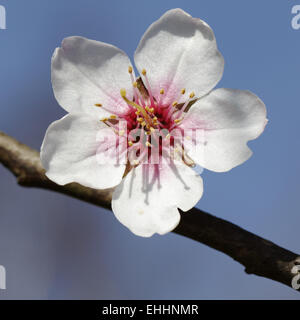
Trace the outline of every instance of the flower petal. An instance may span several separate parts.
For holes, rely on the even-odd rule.
[[[114,159],[109,163],[99,163],[99,159],[98,155],[99,149],[102,146],[99,140],[99,136],[106,137],[106,140],[110,142],[112,149],[115,145],[115,133],[101,122],[86,114],[69,114],[61,119],[52,123],[47,130],[41,149],[41,161],[43,166],[46,170],[47,177],[58,184],[63,185],[72,182],[76,182],[88,187],[102,189],[113,187],[120,183],[125,169],[125,164],[116,165]],[[100,156],[100,161],[104,158]]]
[[[182,164],[174,163],[172,164],[158,164],[156,165],[144,164],[132,169],[120,185],[116,187],[113,195],[112,206],[113,211],[117,219],[135,234],[140,236],[149,237],[155,233],[164,234],[174,229],[178,224],[180,220],[180,215],[177,208],[187,211],[197,204],[203,193],[203,187],[202,178],[195,173],[191,168]]]
[[[162,88],[166,91],[163,97],[163,103],[169,103],[175,100],[180,101],[180,90],[185,88],[187,93],[194,91],[198,98],[208,93],[218,82],[222,76],[224,64],[224,60],[217,47],[213,31],[205,22],[197,18],[192,17],[181,9],[174,9],[167,12],[158,20],[151,25],[145,33],[141,40],[135,53],[135,63],[140,73],[144,67],[147,72],[147,76],[154,96],[159,96],[159,92]]]
[[[67,111],[71,113],[78,113],[82,112],[92,114],[98,117],[106,117],[110,114],[124,114],[129,108],[120,95],[120,89],[125,88],[130,99],[132,96],[132,85],[128,72],[128,68],[131,64],[129,59],[125,53],[119,49],[111,45],[81,37],[70,37],[64,39],[62,43],[62,47],[55,50],[52,59],[52,83],[55,96],[60,105]],[[103,108],[95,107],[95,104],[102,104]],[[111,112],[106,112],[107,108]]]
[[[262,133],[267,122],[266,117],[266,109],[264,103],[255,95],[248,91],[228,89],[217,89],[212,92],[195,103],[189,111],[181,126],[184,130],[188,130],[192,128],[197,129],[196,145],[189,144],[188,140],[185,141],[185,146],[188,151],[189,156],[200,165],[207,169],[218,172],[228,171],[234,167],[241,164],[245,161],[252,155],[252,151],[247,147],[247,142],[256,138]]]

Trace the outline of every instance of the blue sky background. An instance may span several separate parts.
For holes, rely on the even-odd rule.
[[[168,9],[179,7],[207,22],[214,30],[219,48],[225,59],[224,75],[218,87],[249,89],[258,95],[266,104],[270,121],[263,135],[249,144],[255,153],[249,161],[227,173],[204,172],[205,193],[198,207],[232,222],[295,252],[300,252],[299,228],[300,222],[300,156],[299,139],[300,107],[299,103],[300,47],[300,32],[291,28],[291,8],[300,1],[278,1],[264,0],[240,1],[236,0],[170,1],[99,1],[85,0],[80,1],[0,0],[7,10],[7,30],[0,30],[0,129],[35,148],[39,149],[47,126],[65,113],[54,99],[50,79],[50,57],[65,36],[78,35],[114,44],[132,56],[140,38],[148,26]],[[0,166],[0,263],[7,269],[7,291],[0,290],[0,298],[37,299],[291,299],[299,299],[299,293],[273,281],[245,274],[242,267],[230,258],[201,244],[174,234],[147,239],[136,237],[118,222],[110,212],[65,196],[46,191],[22,188],[16,185],[14,177]]]

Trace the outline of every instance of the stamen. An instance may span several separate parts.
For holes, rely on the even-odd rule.
[[[186,91],[184,88],[181,90],[181,94],[184,95]]]
[[[151,143],[148,141],[144,144],[148,147],[152,147]]]
[[[154,105],[154,101],[153,97],[152,92],[148,78],[146,74],[147,73],[145,69],[142,70],[142,75],[143,75],[145,79],[145,83],[148,91],[150,100],[152,105]]]
[[[177,100],[176,102],[175,100],[172,104],[173,107],[176,107],[178,104]]]
[[[131,74],[133,70],[132,66],[129,66],[128,68],[128,72]]]
[[[191,101],[195,96],[195,93],[193,92],[191,92],[189,96],[189,98],[184,104],[178,112],[174,112],[174,115],[175,113],[177,118],[183,117],[182,116],[186,108]]]
[[[165,91],[164,91],[163,87],[160,91],[160,94],[163,95]]]
[[[112,115],[111,114],[110,119],[117,119],[117,116],[116,115]]]
[[[181,122],[183,120],[181,119],[176,119],[173,121],[177,124]]]
[[[126,96],[126,90],[121,88],[120,93],[122,97],[127,103],[128,104],[136,108],[140,111],[144,118],[150,126],[151,124],[152,126],[152,121],[150,117],[147,113],[144,108],[141,107],[141,106],[134,102],[129,100]]]
[[[98,103],[93,106],[99,107],[102,107],[102,104]]]
[[[130,146],[134,145],[133,144],[133,143],[130,139],[128,142],[129,147]]]

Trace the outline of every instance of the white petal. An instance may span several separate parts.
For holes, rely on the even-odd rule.
[[[218,172],[228,171],[234,167],[241,164],[251,156],[252,152],[247,145],[248,141],[257,138],[263,131],[267,122],[266,117],[266,109],[264,103],[255,95],[248,91],[225,89],[217,89],[201,99],[192,106],[181,126],[186,130],[190,128],[198,128],[197,135],[198,137],[196,146],[194,147],[186,141],[185,146],[189,150],[188,154],[200,165],[207,169]]]
[[[135,53],[135,63],[140,73],[145,67],[154,96],[158,96],[161,88],[164,88],[165,94],[163,95],[164,103],[172,102],[171,99],[180,101],[180,90],[185,88],[187,93],[194,91],[198,98],[208,93],[218,82],[222,76],[224,64],[224,60],[217,47],[213,31],[205,22],[197,18],[192,17],[181,9],[174,9],[167,12],[158,20],[151,25],[145,33],[141,40]]]
[[[125,113],[128,107],[120,95],[120,89],[125,88],[130,99],[132,96],[132,87],[128,68],[131,64],[129,59],[125,53],[119,49],[111,45],[81,37],[71,37],[63,39],[62,47],[56,49],[53,55],[51,72],[52,76],[52,83],[55,96],[60,105],[67,111],[71,113],[78,113],[82,112],[92,114],[98,117],[106,117],[109,113],[104,108],[108,109],[113,113]],[[94,104],[102,104],[103,108],[97,108]]]
[[[149,237],[155,233],[164,234],[174,229],[178,224],[180,220],[180,215],[177,208],[187,211],[197,204],[203,193],[203,187],[202,178],[195,173],[191,168],[183,164],[169,165],[165,164],[155,165],[149,165],[145,164],[139,166],[132,170],[115,190],[113,195],[112,206],[113,211],[117,219],[135,234],[140,236]]]
[[[111,163],[101,164],[96,156],[101,146],[101,141],[99,141],[99,135],[105,136],[107,140],[111,142],[112,147],[114,147],[115,139],[115,133],[101,122],[88,115],[82,114],[69,114],[61,119],[52,123],[47,130],[41,149],[41,162],[46,171],[47,177],[58,184],[63,185],[72,182],[76,182],[88,187],[102,189],[113,187],[120,183],[125,169],[125,164],[116,165],[112,158]]]

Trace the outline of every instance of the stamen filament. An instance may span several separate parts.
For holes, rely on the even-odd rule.
[[[139,111],[140,111],[147,123],[151,126],[153,125],[152,120],[148,114],[147,113],[145,109],[136,103],[132,101],[129,100],[126,96],[126,90],[122,88],[120,92],[122,97],[126,102],[126,103],[134,107]]]

